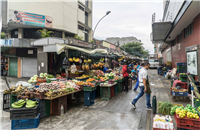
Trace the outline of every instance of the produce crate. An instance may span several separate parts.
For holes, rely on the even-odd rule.
[[[179,74],[179,77],[182,83],[183,82],[187,82],[187,76],[180,76]]]
[[[111,89],[111,99],[115,94],[115,86],[112,86]]]
[[[172,96],[172,99],[175,103],[176,101],[183,102],[189,102],[190,100],[188,96]]]
[[[177,70],[177,73],[187,73],[187,69],[183,70]]]
[[[118,82],[121,82],[119,83],[123,82],[123,79],[119,79]]]
[[[197,108],[196,106],[195,109],[197,112],[200,117],[200,113],[197,109]]]
[[[109,76],[108,75],[109,79],[113,79],[115,77],[113,76]]]
[[[3,110],[9,110],[10,108],[10,94],[3,94]]]
[[[187,83],[185,82],[178,82],[177,85],[178,85],[183,89],[187,89]]]
[[[51,105],[52,109],[51,107],[52,111],[52,114],[55,115],[60,115],[61,114],[60,107],[61,109],[61,104],[63,104],[64,109],[64,113],[66,113],[67,109],[67,96],[63,96],[59,98],[57,98],[52,100],[52,107]]]
[[[83,91],[92,91],[96,90],[96,86],[94,87],[83,87]]]
[[[132,91],[132,79],[128,79],[128,89],[131,89]]]
[[[45,100],[45,117],[50,116],[51,112],[51,100]]]
[[[187,66],[187,63],[177,63],[177,66]]]
[[[11,94],[10,97],[10,108],[12,104],[13,103],[17,100],[17,95]]]
[[[175,113],[174,117],[178,128],[181,128],[193,130],[199,130],[200,128],[200,118],[198,119],[191,119],[186,117],[184,118],[179,117],[176,113]]]
[[[84,105],[86,106],[90,106],[94,104],[95,94],[96,96],[96,91],[95,90],[93,91],[84,91]]]
[[[195,107],[199,107],[200,105],[200,99],[196,98],[194,98],[194,103]]]
[[[15,120],[11,120],[11,129],[24,129],[37,128],[40,122],[40,114],[38,114],[38,116],[36,118],[32,119],[27,119]]]
[[[41,116],[40,114],[40,118],[42,118],[46,117],[50,115],[51,103],[51,102],[52,101],[48,100],[41,99],[39,104],[40,112]]]
[[[117,87],[117,91],[118,93],[122,91],[122,86],[121,88],[122,82],[118,82]]]
[[[100,87],[100,98],[104,100],[109,100],[111,97],[111,87]]]
[[[27,119],[31,119],[36,118],[39,113],[39,109],[40,111],[39,106],[38,104],[36,107],[32,108],[28,108],[24,107],[20,108],[11,108],[10,111],[10,119],[12,120]]]
[[[172,95],[175,96],[188,96],[188,92],[176,92],[172,91]]]
[[[115,86],[115,94],[117,94],[117,83]]]

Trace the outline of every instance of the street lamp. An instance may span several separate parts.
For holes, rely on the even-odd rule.
[[[106,16],[111,13],[111,11],[107,11],[106,14],[107,15],[105,15],[99,20],[94,29],[93,36],[94,38],[95,31],[97,27],[97,26],[102,19]]]

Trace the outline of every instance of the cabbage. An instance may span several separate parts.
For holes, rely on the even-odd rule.
[[[38,77],[38,75],[34,75],[33,77]]]
[[[40,77],[44,77],[44,74],[42,73],[40,73]]]
[[[29,80],[28,83],[31,83],[31,80]]]

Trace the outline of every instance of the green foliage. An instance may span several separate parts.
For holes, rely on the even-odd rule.
[[[52,37],[53,33],[53,31],[49,31],[46,29],[41,29],[43,30],[38,30],[39,33],[40,31],[40,37],[43,38],[48,37]]]
[[[83,40],[83,37],[82,36],[78,36],[77,33],[74,37],[74,38],[79,40]]]
[[[142,45],[144,44],[140,43],[136,43],[132,42],[133,43],[128,43],[124,45],[121,47],[119,48],[124,51],[125,48],[125,50],[128,54],[133,55],[140,57],[144,57],[143,58],[147,57],[149,53],[148,50],[144,50],[144,47]]]
[[[94,40],[89,41],[92,43],[94,43]]]
[[[1,39],[5,39],[6,35],[5,37],[5,32],[1,32]]]

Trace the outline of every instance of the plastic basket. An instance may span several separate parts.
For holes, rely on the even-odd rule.
[[[188,92],[176,92],[172,91],[172,95],[175,96],[188,96]]]
[[[200,128],[200,118],[198,119],[191,119],[186,117],[184,118],[179,117],[176,113],[175,113],[174,117],[178,128],[183,128],[193,130],[199,130]]]
[[[83,90],[86,91],[92,91],[96,90],[96,87],[83,87]]]
[[[11,120],[11,129],[24,129],[37,128],[40,122],[40,112],[37,117],[33,119],[27,119],[15,120]]]
[[[177,66],[187,66],[187,63],[177,63]]]
[[[3,94],[3,110],[9,110],[10,108],[10,94]]]
[[[10,107],[12,104],[13,103],[17,100],[17,95],[15,95],[11,94],[10,97]]]
[[[194,98],[194,103],[195,107],[199,107],[200,105],[200,99],[196,98]]]

